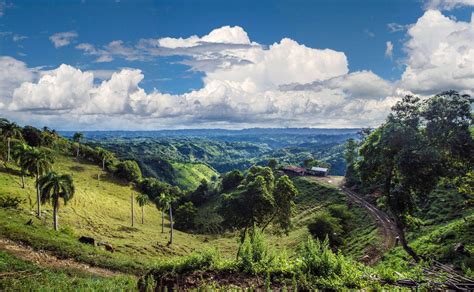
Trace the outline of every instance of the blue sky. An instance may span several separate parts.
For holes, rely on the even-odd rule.
[[[10,88],[11,99],[3,101],[3,114],[22,123],[47,123],[54,127],[63,126],[61,115],[66,111],[78,116],[78,127],[93,128],[93,124],[114,115],[114,122],[106,123],[108,129],[141,124],[145,119],[151,128],[166,127],[220,126],[224,127],[271,126],[325,126],[334,127],[361,126],[380,122],[382,115],[356,122],[357,118],[374,111],[386,110],[400,92],[430,94],[440,89],[413,85],[431,76],[434,71],[420,71],[420,67],[431,68],[436,61],[428,62],[430,66],[420,65],[415,58],[426,61],[436,55],[435,50],[458,30],[464,31],[470,27],[474,3],[470,0],[394,1],[382,0],[358,1],[136,1],[0,1],[0,55],[9,57],[24,65],[31,74],[24,79],[32,84],[32,88],[14,91],[22,84],[21,80],[3,80],[5,87],[13,82],[17,88]],[[62,63],[82,72],[94,72],[94,86],[98,87],[102,81],[110,79],[112,73],[128,68],[140,69],[141,79],[133,72],[127,75],[132,81],[125,99],[130,100],[130,93],[143,91],[147,94],[156,93],[160,95],[146,97],[146,106],[141,103],[139,111],[128,103],[119,110],[108,112],[103,109],[77,110],[83,100],[76,105],[62,100],[50,100],[39,86],[41,78],[51,70],[57,70]],[[183,48],[147,44],[145,49],[139,45],[147,39],[159,40],[163,38],[188,38],[194,35],[200,38],[221,27],[220,35],[239,33],[237,43],[245,45],[250,52],[258,46],[257,56],[247,58],[243,48],[222,46],[234,42],[225,38],[198,42],[209,45],[201,48],[194,43]],[[274,44],[280,44],[285,37],[292,41],[287,52],[301,50],[301,58],[328,58],[324,63],[300,70],[309,74],[295,77],[298,71],[285,73],[285,68],[292,65],[304,67],[304,63],[282,60],[282,66],[268,66],[286,56],[272,56],[270,61],[258,63]],[[232,98],[236,88],[252,96],[271,91],[278,97],[269,98],[261,110],[246,114],[243,104],[249,100],[233,100],[231,105],[224,103]],[[429,50],[419,42],[427,41],[422,32],[410,30],[421,18],[433,23],[418,23],[432,28],[435,21],[450,31]],[[332,106],[321,100],[321,88],[332,90],[324,95],[331,99],[341,99],[337,106],[356,111],[350,121],[326,111]],[[297,104],[283,105],[298,108],[290,113],[275,108],[284,91],[293,93],[285,99],[298,99]],[[328,124],[316,119],[306,124],[297,118],[299,114],[312,116],[325,115],[333,120]],[[379,88],[391,87],[383,92],[369,90],[360,80],[370,80],[374,78],[381,82]],[[217,96],[201,91],[219,80],[219,99],[217,103],[208,102]],[[186,103],[186,109],[167,114],[171,109],[156,109],[182,98],[174,107]],[[447,86],[460,90],[467,90],[472,78],[468,77],[466,82],[446,82]],[[37,96],[38,100],[27,100],[33,107],[21,107],[21,93]],[[331,67],[337,52],[346,57],[346,63],[336,68]],[[458,58],[468,58],[467,73],[473,72],[471,54],[460,51]],[[291,84],[300,84],[299,89],[292,88],[280,91],[286,77]],[[84,90],[87,100],[99,89],[93,87]],[[325,48],[335,53],[329,56],[316,55]],[[63,34],[60,44],[55,44],[53,36]],[[232,64],[221,70],[227,60],[244,63]],[[408,67],[417,69],[417,76],[407,72]],[[239,70],[248,63],[255,64],[254,68]],[[371,110],[367,95],[376,101]],[[304,53],[305,48],[314,49],[315,55]],[[320,93],[316,98],[311,95],[316,86]],[[204,69],[196,64],[206,58]],[[321,74],[308,77],[315,70],[321,70]],[[302,110],[301,103],[312,104]],[[194,91],[198,97],[186,96]],[[198,53],[188,51],[199,47]],[[262,70],[262,74],[252,74],[257,70]],[[241,76],[250,73],[248,80]],[[332,97],[335,89],[341,90]],[[151,54],[152,49],[161,50]],[[229,73],[235,67],[238,71]]]

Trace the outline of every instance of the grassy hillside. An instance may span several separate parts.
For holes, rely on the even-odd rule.
[[[294,182],[300,193],[296,200],[298,211],[295,220],[296,225],[300,227],[297,232],[304,232],[309,235],[305,225],[311,220],[312,216],[316,211],[324,209],[331,205],[338,204],[348,205],[353,217],[351,231],[344,235],[344,243],[341,249],[345,254],[359,260],[365,255],[370,255],[381,244],[381,237],[375,223],[368,213],[363,208],[349,202],[346,196],[333,185],[319,181],[311,177],[295,177]],[[338,176],[333,178],[337,180]]]
[[[168,247],[169,223],[165,218],[165,232],[161,234],[161,214],[152,204],[145,207],[145,224],[140,223],[140,210],[136,205],[135,212],[135,226],[131,228],[131,188],[107,173],[103,172],[95,165],[64,156],[57,156],[54,169],[61,173],[68,173],[73,176],[76,187],[76,194],[67,206],[61,206],[59,218],[62,231],[57,234],[52,231],[52,208],[49,204],[42,206],[46,217],[40,221],[34,217],[36,196],[33,178],[26,178],[26,189],[21,189],[19,176],[10,170],[0,166],[0,197],[7,196],[21,198],[22,202],[18,210],[0,208],[0,233],[14,239],[25,241],[39,248],[46,248],[67,256],[72,256],[105,266],[115,266],[124,264],[125,271],[139,263],[152,265],[157,259],[170,255],[179,256],[211,246],[216,246],[224,256],[234,257],[237,247],[237,241],[233,233],[226,236],[198,235],[175,231],[173,247]],[[329,186],[324,186],[313,181],[297,178],[295,182],[301,193],[297,200],[298,211],[294,219],[295,227],[289,236],[278,237],[271,235],[272,239],[276,246],[283,247],[293,250],[299,242],[304,241],[308,235],[306,224],[311,217],[312,213],[330,203],[345,202],[344,196]],[[115,254],[100,251],[102,259],[95,259],[89,246],[77,242],[78,236],[91,236],[97,240],[111,243],[117,249]],[[182,179],[184,184],[186,177],[193,177],[196,182],[206,177],[205,168],[201,169],[198,163],[191,169],[177,163],[176,167],[181,169],[181,173],[186,174]],[[34,226],[24,225],[30,219],[34,220]],[[96,178],[100,174],[100,181]]]
[[[174,182],[181,188],[185,190],[192,190],[196,188],[200,184],[202,180],[212,181],[218,178],[218,173],[214,169],[207,165],[203,163],[187,163],[176,162],[172,163],[175,173]]]
[[[408,234],[411,246],[421,255],[427,258],[437,260],[444,263],[448,263],[470,277],[474,277],[474,262],[472,255],[474,252],[474,213],[473,206],[467,200],[472,199],[472,195],[462,194],[453,186],[448,184],[446,185],[441,185],[426,198],[424,203],[420,203],[420,208],[416,214],[418,220],[411,225]],[[409,258],[401,247],[397,247],[388,253],[381,265],[398,269],[404,269],[407,265]],[[464,245],[464,251],[459,253],[455,251],[457,245]]]
[[[61,173],[68,173],[73,176],[77,191],[74,197],[67,206],[61,206],[59,218],[61,229],[59,233],[52,230],[51,206],[43,205],[45,216],[40,220],[35,218],[35,192],[33,178],[26,178],[26,189],[21,188],[18,174],[11,165],[7,168],[0,166],[0,198],[14,197],[22,200],[19,209],[0,208],[0,236],[23,242],[37,250],[48,250],[59,256],[131,274],[142,275],[151,269],[158,267],[166,267],[173,257],[178,262],[186,262],[186,255],[195,251],[204,251],[213,248],[224,259],[234,259],[238,246],[237,233],[229,233],[221,235],[199,235],[175,231],[173,246],[167,246],[169,227],[169,222],[165,220],[165,232],[161,234],[161,215],[153,205],[145,206],[145,224],[140,223],[140,208],[135,208],[135,226],[131,227],[130,203],[132,190],[128,185],[104,172],[96,165],[69,157],[58,155],[53,169]],[[300,192],[296,200],[297,211],[293,218],[293,227],[288,236],[275,234],[277,230],[270,227],[266,235],[266,240],[272,248],[280,254],[287,254],[290,258],[298,256],[297,249],[310,236],[306,226],[312,219],[315,213],[335,204],[347,204],[346,197],[333,185],[325,184],[311,178],[297,178],[292,179]],[[92,280],[88,276],[38,266],[13,258],[10,254],[1,253],[0,269],[16,271],[25,270],[34,274],[29,281],[23,283],[15,277],[10,278],[6,281],[0,281],[0,285],[22,288],[30,287],[36,277],[42,277],[38,282],[41,287],[57,287],[63,289],[108,289],[108,287],[131,287],[137,283],[129,278],[100,279]],[[357,260],[379,244],[379,234],[371,218],[359,206],[353,205],[349,208],[353,216],[353,230],[344,235],[344,243],[340,248],[347,255]],[[114,254],[98,248],[79,243],[77,239],[82,235],[94,237],[98,241],[105,241],[112,244],[117,250]],[[184,165],[176,164],[175,167],[198,180],[202,178],[199,174],[199,166],[190,170]],[[73,275],[74,281],[63,280],[66,275]],[[24,224],[30,219],[34,220],[32,226]]]
[[[27,261],[20,260],[5,252],[0,251],[0,286],[0,290],[5,291],[49,291],[53,289],[60,291],[85,290],[90,291],[109,291],[118,289],[131,291],[137,286],[136,279],[129,276],[117,276],[112,278],[92,277],[74,270],[68,269],[56,269],[41,267]]]
[[[174,234],[174,243],[172,248],[167,246],[169,234],[169,222],[165,221],[165,231],[161,234],[161,213],[152,205],[145,206],[145,224],[140,224],[141,212],[137,205],[135,211],[135,226],[131,228],[131,187],[103,172],[95,165],[62,156],[58,156],[54,165],[56,171],[72,175],[76,186],[76,194],[69,204],[60,208],[59,220],[62,230],[59,234],[52,231],[52,208],[49,204],[43,206],[45,217],[41,220],[35,218],[36,200],[33,178],[26,178],[26,188],[22,189],[20,185],[20,177],[15,173],[0,166],[0,197],[12,197],[21,198],[22,202],[18,210],[0,208],[0,234],[18,240],[25,241],[39,248],[45,248],[56,251],[64,256],[83,258],[90,262],[104,266],[111,266],[116,267],[122,265],[121,270],[133,269],[137,266],[146,267],[161,257],[173,255],[183,255],[193,251],[201,249],[212,244],[212,238],[184,233],[176,230]],[[103,252],[97,257],[93,254],[97,251],[77,242],[79,236],[92,236],[98,241],[104,241],[112,244],[117,249],[114,254]],[[34,226],[29,226],[24,224],[30,219],[34,219]],[[236,245],[231,239],[228,244],[221,244],[225,247]],[[100,181],[96,179],[100,173]]]

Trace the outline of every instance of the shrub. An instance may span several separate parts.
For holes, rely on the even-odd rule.
[[[323,241],[309,239],[300,247],[299,253],[301,256],[300,263],[300,277],[309,280],[305,283],[311,287],[305,287],[312,290],[319,287],[326,288],[360,287],[368,283],[363,283],[363,270],[361,265],[346,258],[340,253],[334,253],[329,246],[329,241],[327,238]]]
[[[178,207],[175,212],[175,225],[177,229],[184,230],[189,230],[194,228],[195,226],[194,220],[197,213],[197,209],[192,202],[187,202]]]
[[[309,231],[314,238],[322,241],[328,238],[331,246],[338,246],[342,244],[342,240],[341,235],[343,231],[340,223],[340,219],[334,217],[330,214],[326,212],[320,212],[316,214],[311,223],[307,225]]]
[[[225,192],[235,189],[242,181],[244,177],[241,171],[237,170],[233,170],[223,175],[222,180],[222,191]]]
[[[124,179],[130,182],[136,181],[142,177],[142,174],[140,169],[136,161],[128,160],[122,162],[117,165],[116,175],[119,177]]]
[[[17,209],[23,201],[23,200],[17,197],[13,197],[8,195],[6,196],[4,196],[0,197],[0,207],[3,208],[10,208]]]
[[[26,143],[30,146],[38,147],[42,145],[42,138],[41,131],[38,129],[34,127],[30,126],[25,126],[22,131],[22,135]]]
[[[242,271],[250,273],[257,273],[266,269],[271,266],[274,258],[274,254],[269,250],[267,245],[265,241],[263,233],[256,229],[252,230],[254,231],[248,233],[245,237],[244,242],[240,245],[238,256],[240,260],[239,264]]]
[[[335,205],[330,205],[328,208],[329,213],[334,217],[339,219],[341,224],[345,231],[349,230],[351,226],[352,213],[349,211],[346,205],[338,204],[333,204]]]

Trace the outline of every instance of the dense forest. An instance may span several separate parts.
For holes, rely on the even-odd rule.
[[[243,171],[254,165],[266,165],[270,159],[275,158],[282,164],[289,164],[302,165],[303,161],[309,159],[314,159],[328,163],[331,167],[330,174],[337,175],[343,175],[345,170],[345,162],[342,154],[345,141],[350,138],[357,138],[358,129],[252,129],[240,131],[210,130],[189,131],[191,130],[147,132],[84,132],[88,144],[105,148],[117,153],[118,157],[137,161],[145,175],[157,177],[171,183],[175,183],[180,180],[175,176],[184,163],[204,163],[220,173],[227,172],[236,169]],[[73,132],[62,132],[67,137],[72,137]]]

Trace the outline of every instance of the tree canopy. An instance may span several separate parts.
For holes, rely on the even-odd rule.
[[[363,186],[367,189],[380,191],[384,197],[386,205],[394,218],[403,248],[416,260],[420,260],[414,250],[409,247],[406,241],[404,232],[407,224],[407,218],[413,214],[418,199],[430,193],[436,186],[439,179],[443,177],[448,178],[465,173],[472,167],[474,144],[468,128],[473,122],[470,112],[470,106],[473,101],[469,96],[461,95],[454,91],[450,91],[430,98],[423,102],[418,98],[410,95],[406,96],[392,108],[392,113],[388,116],[387,121],[367,136],[360,148],[360,159],[357,163],[357,169],[360,175]]]

